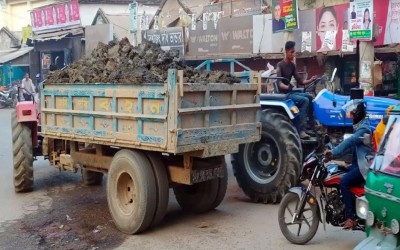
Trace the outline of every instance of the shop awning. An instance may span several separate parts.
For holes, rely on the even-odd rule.
[[[83,34],[84,32],[83,28],[81,27],[73,29],[58,31],[54,32],[44,33],[38,34],[33,36],[33,40],[38,41],[55,40],[59,40],[69,35],[76,35]]]
[[[33,50],[33,47],[24,47],[26,48],[21,48],[12,52],[8,52],[10,53],[0,55],[0,64],[4,64],[15,59],[20,57],[28,53],[32,50]]]

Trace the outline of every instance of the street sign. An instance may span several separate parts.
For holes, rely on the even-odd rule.
[[[138,5],[136,1],[132,2],[134,3],[129,4],[130,22],[130,32],[132,33],[136,33],[138,29]]]

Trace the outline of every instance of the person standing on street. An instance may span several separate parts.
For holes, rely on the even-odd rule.
[[[294,92],[292,90],[294,86],[288,82],[294,77],[298,84],[303,85],[307,85],[317,78],[314,75],[312,78],[303,81],[297,72],[296,67],[294,63],[295,45],[295,41],[287,41],[285,45],[285,58],[277,64],[277,77],[282,77],[288,80],[287,82],[279,81],[278,84],[279,92],[284,93],[289,95],[288,97],[294,101],[298,105],[301,112],[300,115],[300,132],[299,134],[301,139],[308,139],[310,136],[306,132],[307,126],[307,116],[311,113],[309,112],[311,103],[310,102],[310,93]],[[307,131],[309,133],[312,131]]]
[[[24,100],[27,101],[32,101],[32,95],[34,95],[36,93],[35,88],[35,86],[29,76],[29,73],[25,73],[25,78],[22,79],[21,83],[21,87],[24,88],[23,92]]]

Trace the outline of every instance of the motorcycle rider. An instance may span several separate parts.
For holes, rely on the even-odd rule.
[[[310,136],[306,133],[307,121],[307,116],[310,112],[310,105],[312,105],[309,98],[308,93],[296,92],[292,91],[294,86],[288,82],[279,81],[278,84],[279,92],[289,94],[289,98],[291,99],[298,105],[301,112],[300,117],[300,132],[299,134],[301,139],[308,139]],[[296,67],[294,63],[295,45],[295,41],[287,41],[285,45],[285,58],[277,64],[277,77],[282,77],[288,79],[289,81],[294,77],[299,85],[306,85],[310,83],[317,78],[314,75],[312,78],[303,81],[297,72]]]
[[[347,219],[342,228],[346,230],[352,229],[357,226],[354,204],[356,199],[350,190],[350,186],[360,186],[364,184],[369,168],[369,163],[367,157],[371,151],[370,145],[365,145],[362,138],[367,134],[371,134],[368,116],[366,116],[366,105],[363,100],[356,99],[350,101],[342,108],[346,113],[346,117],[351,118],[352,119],[354,132],[351,136],[343,141],[336,147],[332,150],[325,150],[325,162],[329,161],[333,159],[341,157],[348,153],[352,153],[352,163],[348,168],[349,172],[344,175],[340,183],[340,188],[345,206],[346,217]]]

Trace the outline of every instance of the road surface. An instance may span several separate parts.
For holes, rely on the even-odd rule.
[[[49,166],[48,162],[39,157],[34,163],[34,172],[35,184],[33,193],[19,194],[14,193],[12,176],[11,137],[10,118],[11,110],[0,110],[0,137],[1,141],[0,154],[0,201],[0,249],[139,249],[143,250],[152,249],[294,249],[318,250],[323,249],[338,249],[342,250],[351,249],[364,238],[364,233],[343,231],[339,228],[328,226],[325,232],[321,223],[315,238],[305,246],[299,246],[293,245],[286,241],[279,229],[277,218],[278,205],[252,204],[238,187],[232,173],[230,164],[228,165],[229,175],[229,182],[227,194],[222,204],[214,211],[199,215],[182,213],[171,191],[167,216],[159,227],[139,235],[131,236],[120,233],[115,227],[108,211],[105,193],[105,179],[102,186],[83,186],[80,173],[59,172],[56,168]]]

